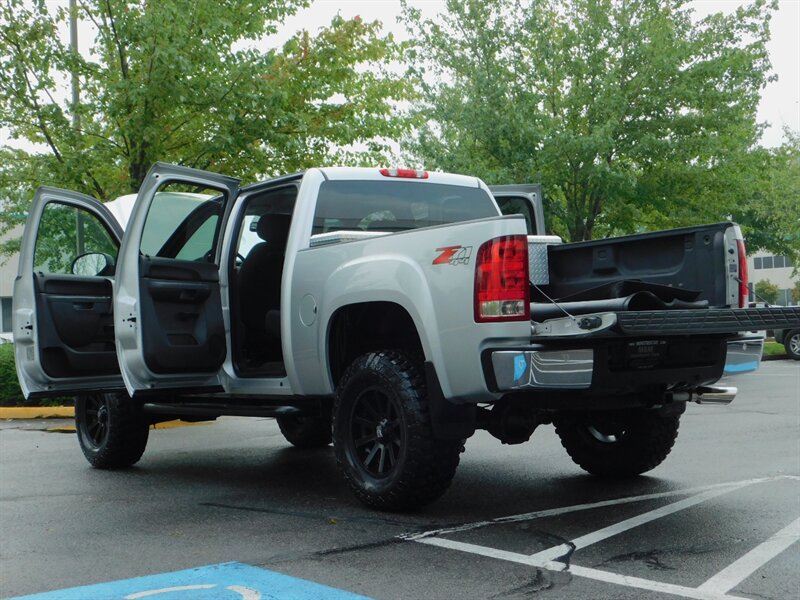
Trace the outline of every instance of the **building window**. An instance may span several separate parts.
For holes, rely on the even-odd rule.
[[[755,257],[754,260],[754,269],[761,269],[763,268],[763,264],[762,257]]]
[[[0,332],[4,333],[12,331],[12,298],[8,297],[4,297],[0,299]]]
[[[769,269],[773,268],[773,256],[767,256],[763,257],[763,267],[761,267],[765,269]]]

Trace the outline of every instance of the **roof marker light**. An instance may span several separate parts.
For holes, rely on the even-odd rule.
[[[419,170],[403,168],[380,168],[380,174],[386,177],[408,178],[413,179],[427,179],[429,176],[428,172],[424,170]]]

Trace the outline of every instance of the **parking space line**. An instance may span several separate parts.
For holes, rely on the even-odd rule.
[[[733,488],[760,483],[764,483],[787,479],[800,480],[800,477],[791,475],[777,475],[777,476],[722,483],[641,495],[542,510],[469,523],[417,533],[407,533],[397,537],[410,541],[418,541],[425,538],[447,534],[468,531],[494,525],[518,522],[559,515],[573,512],[613,506],[635,502],[667,498],[675,496],[698,493],[716,489]]]
[[[698,589],[712,592],[725,593],[732,589],[749,577],[752,573],[800,539],[800,517],[756,547],[701,585]]]
[[[633,517],[604,528],[574,539],[567,543],[556,546],[532,555],[534,559],[547,561],[556,559],[578,549],[586,547],[657,519],[691,507],[706,501],[745,487],[752,484],[746,482],[733,486],[720,489],[710,490]]]
[[[758,569],[800,539],[800,517],[790,524],[696,588],[688,587],[619,574],[556,560],[570,554],[575,550],[598,542],[643,524],[754,484],[786,480],[800,481],[800,477],[793,475],[774,476],[631,497],[532,512],[419,533],[401,535],[402,539],[441,548],[449,549],[558,572],[568,571],[571,575],[618,585],[679,596],[695,600],[748,600],[728,593]],[[691,497],[667,505],[574,539],[570,542],[530,555],[438,537],[445,534],[468,531],[488,526],[522,521],[579,511],[690,493]]]
[[[570,565],[568,570],[572,575],[622,586],[674,595],[695,600],[749,600],[741,597],[729,595],[718,591],[687,587],[629,576],[609,572],[577,565]],[[489,547],[442,538],[431,537],[422,539],[416,541],[420,543],[516,563],[538,568],[542,568],[553,571],[567,571],[567,564],[534,558],[528,555],[511,552]]]
[[[474,544],[457,541],[445,538],[434,538],[421,539],[416,541],[423,544],[440,547],[507,561],[526,565],[534,567],[545,568],[545,562],[527,555]],[[562,571],[566,569],[566,565],[562,563],[553,564],[554,570]]]
[[[714,591],[688,587],[629,576],[576,565],[570,565],[570,572],[577,576],[628,587],[669,594],[697,600],[750,600],[743,597],[730,595]]]

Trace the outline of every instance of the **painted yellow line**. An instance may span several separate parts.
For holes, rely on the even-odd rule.
[[[152,429],[168,429],[191,426],[202,425],[210,425],[213,421],[195,422],[188,422],[177,420],[170,421],[159,423],[152,425]],[[66,426],[56,426],[47,428],[46,431],[50,432],[67,433],[75,433],[76,429],[74,425],[68,425]]]
[[[56,406],[54,407],[0,407],[0,420],[7,419],[27,419],[50,418],[74,418],[74,407],[68,406]]]
[[[177,420],[173,420],[154,424],[152,427],[155,429],[167,429],[191,426],[198,426],[209,425],[213,423],[213,421],[208,421],[192,422]]]

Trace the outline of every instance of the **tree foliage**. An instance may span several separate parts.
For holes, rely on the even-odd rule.
[[[780,147],[768,150],[760,149],[751,152],[751,162],[748,170],[757,172],[746,185],[750,185],[750,195],[747,202],[733,210],[736,220],[742,224],[747,238],[748,251],[754,251],[759,248],[766,249],[777,255],[789,256],[795,266],[800,265],[800,132],[793,132],[786,130],[785,135],[787,141]]]
[[[755,184],[761,180],[760,165],[751,158],[763,126],[755,120],[760,91],[769,79],[770,64],[765,46],[769,36],[768,22],[775,5],[759,0],[728,15],[716,14],[697,20],[685,0],[448,0],[446,13],[434,23],[407,5],[403,14],[417,41],[411,55],[425,83],[423,111],[429,122],[409,143],[410,152],[431,167],[476,174],[489,182],[543,182],[551,229],[573,241],[650,228],[662,228],[719,220],[747,212]]]
[[[763,279],[755,283],[754,288],[757,300],[765,302],[769,304],[773,304],[777,303],[778,297],[780,290],[777,284],[774,283],[767,279]]]
[[[0,149],[0,197],[4,205],[0,234],[29,203],[31,189],[41,183],[65,187],[106,199],[137,190],[150,165],[159,160],[228,173],[249,180],[326,162],[377,162],[386,150],[385,140],[395,138],[406,129],[403,118],[394,114],[395,103],[413,98],[411,82],[392,75],[389,67],[403,49],[375,23],[337,17],[318,33],[298,32],[278,50],[257,50],[258,40],[276,31],[285,16],[294,12],[306,0],[175,0],[168,2],[105,0],[78,0],[78,19],[92,24],[96,36],[86,57],[72,52],[64,39],[68,12],[42,0],[4,0],[0,6],[0,125],[15,138],[38,144],[42,151],[33,152],[7,147]],[[80,78],[80,102],[72,107],[67,88],[72,72]],[[354,143],[366,148],[358,154],[347,149]]]

